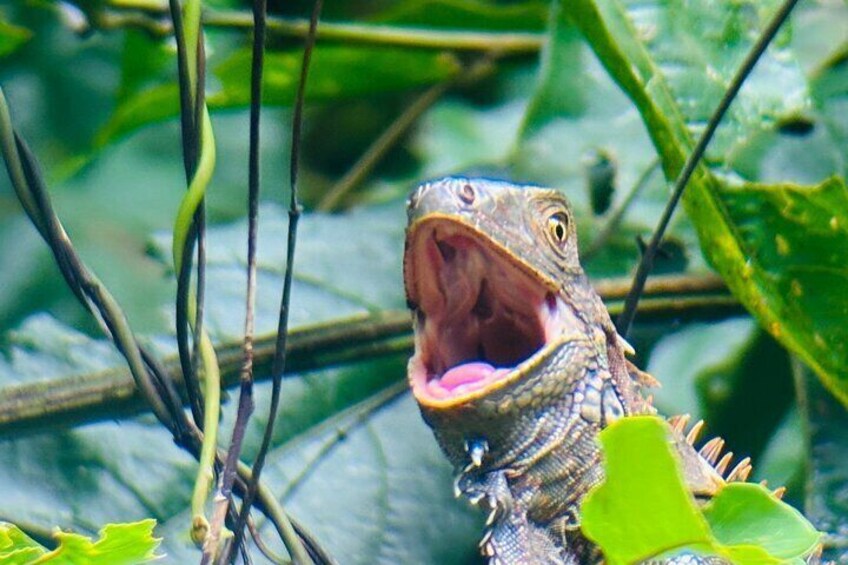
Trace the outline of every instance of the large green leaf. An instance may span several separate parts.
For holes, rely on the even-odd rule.
[[[283,406],[264,477],[297,518],[344,563],[437,563],[465,561],[475,554],[480,522],[465,505],[453,501],[450,469],[408,395],[386,398],[386,390],[403,379],[405,359],[397,357],[317,372],[283,381]],[[104,423],[80,429],[7,442],[0,454],[0,489],[10,493],[0,499],[0,516],[44,528],[55,524],[90,531],[93,524],[152,515],[162,523],[163,549],[171,563],[197,560],[198,553],[185,534],[189,523],[188,502],[195,464],[149,416],[117,425]],[[293,325],[403,304],[400,265],[403,213],[397,204],[339,216],[307,215],[302,219],[292,315]],[[107,344],[68,330],[45,318],[35,318],[13,336],[9,363],[0,361],[0,381],[62,376],[112,367],[121,361]],[[244,240],[247,226],[243,222],[209,230],[208,328],[217,339],[239,334],[243,323]],[[274,205],[261,209],[260,272],[257,325],[260,332],[275,326],[282,276],[286,213]],[[256,391],[257,407],[246,445],[246,459],[254,454],[267,411],[268,387],[262,384]],[[234,408],[229,402],[221,428],[229,434]],[[173,351],[171,342],[158,340],[160,350]],[[264,539],[276,539],[270,529]]]
[[[445,80],[456,74],[461,66],[453,56],[444,53],[387,47],[356,47],[327,45],[317,47],[313,56],[306,96],[311,103],[393,92],[427,85]],[[179,110],[178,86],[174,81],[150,87],[122,101],[107,124],[98,133],[96,144],[103,145],[136,129],[140,126],[176,116]],[[213,69],[220,88],[206,96],[211,109],[242,107],[250,102],[251,55],[249,49],[240,49],[231,53]],[[265,54],[264,85],[263,99],[266,104],[289,105],[294,99],[303,56],[301,50],[269,51]]]
[[[685,551],[721,555],[738,564],[762,565],[800,558],[813,551],[820,538],[819,532],[796,510],[780,501],[761,485],[741,483],[727,484],[703,509],[698,508],[685,486],[668,437],[669,429],[664,421],[652,415],[620,419],[599,434],[604,454],[605,481],[589,491],[581,506],[583,532],[600,546],[609,562],[614,564],[639,562],[664,555],[672,555]]]
[[[723,276],[734,293],[770,333],[812,366],[832,392],[848,404],[848,355],[843,324],[837,321],[848,313],[848,272],[839,250],[848,248],[848,232],[845,227],[848,193],[843,179],[828,180],[816,187],[737,185],[709,171],[703,163],[697,170],[683,199],[687,210],[696,226],[704,254]],[[661,157],[667,178],[675,178],[693,144],[684,114],[692,110],[681,93],[673,90],[666,77],[670,70],[660,67],[646,48],[628,13],[615,0],[580,1],[573,4],[570,14],[612,76],[636,104]],[[754,217],[770,230],[756,235],[745,233],[746,223]],[[743,117],[753,112],[775,113],[771,106],[758,104],[751,110],[742,102]],[[810,245],[804,238],[809,232],[815,235],[816,245]],[[783,261],[769,260],[776,255],[788,258]],[[732,116],[731,123],[749,123]],[[792,90],[787,105],[791,105],[796,92]],[[685,23],[687,16],[685,12],[678,14]],[[743,53],[747,42],[740,42]]]
[[[696,509],[682,480],[667,441],[667,431],[657,419],[640,417],[614,424],[601,433],[600,440],[604,448],[606,479],[602,486],[591,491],[585,498],[581,507],[583,530],[588,537],[598,543],[611,563],[629,563],[638,562],[657,554],[657,548],[677,548],[709,544],[709,529],[706,522]]]
[[[783,559],[791,559],[799,557],[814,549],[821,536],[809,522],[795,509],[785,504],[779,503],[759,485],[747,483],[731,484],[704,506],[703,512],[716,539],[723,544],[728,546],[748,544],[757,544],[773,556]]]

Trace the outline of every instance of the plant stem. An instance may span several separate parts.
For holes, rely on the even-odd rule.
[[[254,314],[256,287],[256,262],[258,223],[258,207],[260,187],[260,127],[263,67],[264,59],[267,3],[263,0],[253,0],[254,35],[252,49],[250,103],[249,147],[248,170],[248,193],[247,280],[244,339],[243,344],[243,360],[240,376],[240,392],[237,412],[220,483],[220,494],[217,498],[208,543],[203,546],[202,564],[208,563],[213,559],[218,563],[226,563],[229,553],[243,546],[238,519],[232,545],[222,548],[219,543],[220,534],[230,503],[232,485],[235,479],[236,465],[239,459],[242,443],[248,422],[254,410],[253,392],[254,374]],[[284,538],[288,547],[292,542],[300,548],[298,537],[292,534]],[[250,499],[251,489],[249,485],[246,493]],[[297,554],[297,549],[289,553]]]
[[[539,52],[545,41],[545,33],[525,32],[493,32],[432,29],[404,26],[343,22],[323,22],[317,34],[318,40],[360,44],[463,51],[497,52],[503,55],[523,55]],[[125,13],[128,8],[123,2],[121,6],[111,6],[90,24],[104,30],[137,27],[157,36],[171,34],[172,28],[158,16],[164,15],[164,10],[145,9],[146,16],[140,12]],[[254,27],[252,14],[247,11],[206,9],[201,16],[204,27],[248,31]],[[272,37],[306,38],[310,22],[306,19],[267,16],[267,33]]]
[[[259,449],[251,470],[253,477],[247,484],[247,488],[235,527],[235,538],[237,543],[241,541],[243,529],[249,517],[251,506],[260,485],[260,477],[271,441],[280,400],[282,378],[286,368],[289,327],[289,316],[297,236],[297,228],[301,213],[298,197],[298,184],[299,158],[302,134],[302,122],[306,88],[312,55],[316,40],[319,19],[323,6],[323,0],[315,0],[304,45],[304,50],[295,102],[292,123],[290,163],[290,199],[286,249],[286,262],[280,308],[279,313],[274,357],[272,365],[272,389],[268,418]],[[280,532],[287,549],[296,565],[306,565],[312,563],[298,537]]]

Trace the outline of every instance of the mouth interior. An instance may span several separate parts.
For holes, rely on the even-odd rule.
[[[517,366],[540,350],[560,331],[562,302],[559,298],[501,254],[456,229],[438,225],[417,237],[413,258],[414,281],[406,281],[410,287],[410,299],[417,304],[416,353],[410,364],[410,375],[415,393],[436,399],[447,399],[485,388],[491,384],[508,376]]]

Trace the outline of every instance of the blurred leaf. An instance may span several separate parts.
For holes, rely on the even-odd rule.
[[[842,158],[840,171],[843,177],[848,175],[848,34],[845,23],[848,18],[848,4],[843,2],[831,3],[800,3],[801,10],[794,16],[797,23],[793,35],[793,45],[799,59],[806,64],[812,97],[815,106],[812,117],[817,128],[824,129],[833,140],[833,145]]]
[[[500,31],[537,31],[544,28],[548,9],[546,2],[538,0],[525,1],[511,4],[505,4],[482,0],[415,0],[398,3],[370,19],[375,22],[453,28],[468,28],[476,30]]]
[[[664,385],[655,391],[656,404],[663,414],[692,414],[693,421],[706,420],[705,436],[722,436],[735,453],[750,456],[756,461],[790,406],[794,394],[789,359],[784,349],[747,318],[730,320],[714,324],[691,324],[660,339],[653,351],[647,369]],[[780,471],[777,476],[762,475],[778,485],[794,471],[800,461],[796,459],[794,463],[787,461],[790,469]]]
[[[445,100],[422,118],[414,149],[423,162],[422,178],[445,176],[457,172],[501,165],[510,151],[513,133],[520,122],[523,105],[512,103],[482,110],[458,101]]]
[[[406,394],[369,416],[363,424],[346,433],[339,434],[357,414],[348,414],[323,429],[316,429],[291,448],[276,450],[268,471],[274,473],[267,479],[277,485],[289,483],[293,477],[301,474],[305,477],[286,500],[286,506],[306,521],[308,526],[341,562],[366,565],[374,563],[415,563],[439,565],[445,563],[476,563],[479,559],[478,543],[483,529],[483,517],[471,507],[453,496],[453,472],[436,444],[431,432],[422,421],[415,403],[410,395]],[[317,457],[321,450],[326,452],[325,456]]]
[[[306,95],[309,101],[316,102],[341,98],[362,96],[407,89],[439,82],[452,76],[460,70],[459,62],[450,54],[385,47],[356,47],[328,45],[316,48],[312,61]],[[264,98],[267,103],[287,105],[293,102],[302,60],[301,51],[266,53]],[[249,102],[250,51],[243,49],[233,53],[214,70],[224,86],[221,91],[210,96],[210,103],[219,106],[241,105]]]
[[[163,78],[163,72],[166,68],[170,71],[170,66],[174,59],[174,49],[161,39],[155,39],[136,30],[131,29],[126,31],[124,38],[124,44],[121,51],[121,81],[116,96],[119,104],[141,91],[147,85]]]
[[[93,541],[88,537],[73,533],[58,531],[53,535],[59,546],[50,551],[38,544],[13,525],[0,523],[0,558],[5,563],[45,563],[59,565],[84,564],[95,565],[133,565],[158,559],[154,553],[161,540],[154,538],[152,534],[156,521],[148,519],[139,522],[122,524],[108,524],[100,530],[100,539]]]
[[[831,316],[835,312],[848,313],[848,293],[835,290],[848,288],[848,270],[841,250],[848,249],[848,192],[843,181],[835,178],[815,187],[793,186],[733,185],[714,175],[702,164],[693,176],[683,202],[697,228],[705,255],[726,280],[732,291],[772,335],[810,364],[832,391],[848,404],[848,349],[845,325]],[[613,2],[582,0],[573,5],[572,16],[610,72],[636,104],[663,159],[666,177],[675,178],[693,144],[681,115],[681,109],[688,112],[693,109],[677,100],[661,69],[654,62],[622,8]],[[760,112],[777,112],[771,104],[755,103],[752,108],[740,101],[737,105],[746,109],[744,116],[732,115],[730,123],[748,124],[761,119]],[[788,95],[787,104],[792,105],[797,88],[785,87]],[[754,221],[768,231],[756,233],[748,227]],[[812,246],[807,237],[817,240]]]
[[[605,481],[591,490],[584,499],[581,509],[583,532],[599,545],[610,563],[632,563],[659,556],[690,552],[722,555],[741,565],[773,563],[802,557],[814,549],[820,535],[799,512],[780,501],[759,484],[729,483],[702,509],[697,508],[683,481],[668,438],[668,425],[661,419],[652,415],[620,419],[599,433],[604,455]]]
[[[315,48],[306,94],[309,103],[394,92],[428,85],[448,79],[460,70],[459,62],[450,54],[396,48],[358,47],[323,45]],[[121,102],[110,120],[97,135],[96,146],[102,146],[144,125],[176,116],[180,107],[177,83],[166,83],[148,88]],[[250,51],[245,48],[233,52],[214,68],[214,73],[220,82],[220,89],[207,94],[207,101],[213,110],[246,106],[250,96]],[[263,99],[266,104],[289,105],[294,99],[302,58],[302,50],[265,53],[265,61]]]
[[[834,145],[837,149],[841,149],[843,175],[848,174],[848,39],[844,40],[841,49],[820,71],[819,75],[815,77],[812,83],[814,99],[822,114],[822,121],[834,141]]]
[[[796,381],[799,391],[799,410],[803,424],[800,428],[806,444],[807,465],[805,510],[811,521],[820,529],[827,532],[822,555],[823,562],[844,560],[848,546],[848,467],[844,464],[848,457],[848,411],[831,396],[805,365],[796,360],[794,364]]]
[[[805,444],[801,421],[798,410],[792,406],[772,434],[761,455],[757,458],[754,470],[754,481],[767,480],[774,486],[781,485],[788,489],[783,499],[797,508],[804,508],[803,500],[804,492],[803,480],[805,476],[806,454]]]
[[[26,28],[10,24],[0,19],[0,57],[3,57],[15,51],[19,48],[31,38],[32,32]]]
[[[550,3],[553,11],[549,22],[548,39],[542,52],[535,89],[525,115],[519,139],[525,139],[530,137],[545,125],[558,118],[572,118],[583,114],[586,109],[586,74],[582,72],[582,56],[584,48],[578,31],[562,12],[566,9],[561,0]]]
[[[663,385],[654,392],[657,407],[665,414],[690,414],[695,421],[706,418],[708,409],[704,398],[699,393],[704,389],[697,385],[705,374],[714,371],[719,365],[737,365],[745,349],[750,346],[757,329],[749,319],[736,319],[714,324],[694,324],[663,336],[652,351],[646,370],[657,378]]]

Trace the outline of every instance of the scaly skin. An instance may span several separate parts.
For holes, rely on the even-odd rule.
[[[480,547],[491,563],[594,563],[602,559],[595,547],[580,534],[578,509],[583,496],[604,477],[596,434],[621,416],[655,412],[640,390],[651,379],[624,360],[628,346],[616,332],[605,307],[589,283],[579,263],[575,226],[568,202],[557,191],[478,179],[449,178],[419,186],[410,196],[404,272],[408,301],[416,319],[416,354],[410,361],[410,382],[423,416],[458,473],[457,492],[490,511],[488,530]],[[697,496],[711,496],[725,483],[720,473],[681,436],[675,440],[688,485]]]

